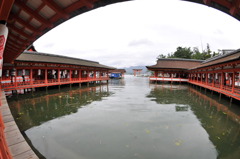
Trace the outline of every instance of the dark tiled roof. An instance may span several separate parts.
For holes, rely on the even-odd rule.
[[[102,68],[111,69],[115,69],[115,68],[107,66],[100,64],[99,63],[99,62],[87,60],[76,58],[69,57],[65,56],[55,55],[43,53],[36,52],[30,51],[31,52],[27,51],[23,53],[14,61],[32,62],[52,63],[63,64],[77,65],[82,66],[86,66]]]
[[[201,62],[203,62],[203,60],[188,59],[172,58],[161,58],[163,59],[158,59],[157,64],[152,66],[145,66],[149,69],[157,69],[161,68],[180,69],[189,69],[193,67],[195,67],[199,65],[200,65]]]
[[[192,69],[200,68],[214,65],[223,63],[231,61],[240,59],[240,49],[237,50],[226,54],[225,54],[213,57],[214,58],[210,58],[206,60],[200,65],[193,68]]]
[[[112,70],[109,70],[110,73],[125,73],[127,71],[124,69],[116,69]]]

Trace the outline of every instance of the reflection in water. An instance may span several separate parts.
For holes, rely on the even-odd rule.
[[[68,90],[66,88],[61,91],[56,93],[56,90],[49,91],[48,94],[37,94],[36,92],[34,97],[30,95],[25,95],[20,98],[10,99],[8,103],[11,109],[13,115],[17,121],[17,123],[21,131],[24,131],[34,126],[36,126],[50,120],[77,112],[79,108],[80,108],[93,102],[94,101],[101,101],[105,97],[109,96],[110,94],[108,90],[107,86],[100,86],[98,87],[92,87],[80,89],[76,89]]]
[[[198,105],[193,105],[191,108],[201,123],[204,128],[209,134],[209,138],[215,146],[218,152],[218,158],[228,158],[235,159],[239,158],[240,154],[240,115],[239,106],[235,105],[229,106],[229,102],[222,100],[221,103],[217,100],[217,98],[213,96],[211,97],[210,93],[208,94],[204,94],[192,88],[189,89],[190,94],[189,95],[192,102],[198,103]]]
[[[120,80],[109,80],[109,86],[87,88],[83,90],[79,89],[64,91],[59,93],[53,92],[47,95],[37,94],[33,97],[26,97],[25,95],[18,99],[10,99],[9,104],[16,119],[21,128],[26,134],[36,149],[48,159],[62,158],[79,159],[157,159],[161,158],[166,159],[210,159],[217,158],[238,159],[240,150],[239,126],[240,122],[240,110],[239,106],[233,105],[229,107],[227,102],[222,99],[219,103],[217,97],[202,93],[186,85],[155,85],[149,84],[148,78],[141,77],[125,76],[125,78]]]
[[[148,97],[160,104],[166,103],[170,104],[171,103],[180,103],[175,105],[177,111],[188,111],[189,107],[193,112],[201,123],[202,127],[206,130],[209,135],[209,138],[216,148],[218,153],[218,158],[226,158],[235,159],[239,158],[240,154],[240,111],[239,106],[235,105],[229,106],[229,102],[223,100],[219,102],[217,97],[209,94],[205,94],[197,90],[190,87],[185,87],[187,88],[177,86],[165,85],[160,85],[154,87],[148,96]],[[188,89],[188,92],[185,90]]]
[[[125,80],[123,79],[111,79],[109,82],[110,86],[111,85],[124,86],[125,84]]]

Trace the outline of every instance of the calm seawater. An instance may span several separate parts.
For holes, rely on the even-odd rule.
[[[8,101],[12,112],[22,132],[25,133],[32,144],[40,153],[48,159],[217,159],[215,158],[239,159],[240,153],[240,106],[236,104],[229,105],[229,101],[226,97],[219,102],[217,94],[205,93],[204,89],[200,90],[187,85],[153,84],[149,84],[148,78],[140,77],[126,76],[125,79],[109,81],[109,85],[105,85],[79,89],[75,87],[70,90],[69,88],[58,89],[39,92],[32,94],[22,95],[17,98],[9,98]]]

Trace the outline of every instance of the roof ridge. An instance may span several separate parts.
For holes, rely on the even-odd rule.
[[[42,55],[56,57],[65,58],[77,60],[83,60],[81,61],[91,62],[99,64],[99,62],[95,61],[88,60],[79,58],[72,57],[61,55],[52,54],[39,52],[31,51],[24,51],[23,54],[30,54],[35,55],[33,54]]]
[[[231,52],[224,54],[222,54],[209,58],[202,62],[202,64],[210,62],[215,60],[219,60],[218,59],[226,57],[239,52],[240,50],[240,49],[236,49],[238,50],[235,50]]]
[[[173,60],[184,61],[188,61],[199,62],[203,62],[204,60],[193,59],[179,58],[158,58],[158,60],[166,60],[170,61]]]

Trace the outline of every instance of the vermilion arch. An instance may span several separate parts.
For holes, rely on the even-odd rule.
[[[94,9],[107,5],[120,2],[128,1],[130,0],[0,0],[0,24],[6,24],[9,29],[8,37],[4,53],[4,62],[11,62],[38,38],[63,22],[75,16]],[[184,0],[209,6],[215,8],[228,14],[239,20],[240,20],[240,0]]]

